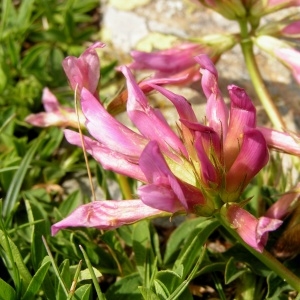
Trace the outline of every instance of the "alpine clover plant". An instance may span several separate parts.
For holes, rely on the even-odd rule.
[[[268,164],[270,150],[274,149],[294,155],[300,155],[299,138],[285,132],[285,126],[264,84],[253,53],[254,44],[277,58],[289,68],[298,82],[300,77],[299,53],[290,40],[299,38],[300,28],[300,15],[294,15],[271,24],[260,26],[260,20],[263,16],[291,6],[300,6],[300,1],[198,1],[229,19],[238,21],[241,31],[235,34],[206,36],[195,39],[193,43],[185,43],[172,49],[150,53],[135,51],[131,53],[133,61],[130,65],[117,67],[126,79],[126,90],[106,107],[100,101],[99,92],[100,60],[97,52],[106,45],[99,42],[92,45],[79,58],[67,57],[62,64],[71,86],[79,97],[82,113],[80,124],[86,127],[88,134],[84,135],[69,129],[63,130],[68,143],[81,147],[106,169],[132,178],[142,183],[136,190],[137,197],[126,200],[98,200],[78,207],[68,216],[52,226],[52,234],[69,227],[91,227],[103,230],[113,229],[145,219],[163,216],[172,216],[180,214],[192,214],[198,217],[213,218],[255,256],[278,275],[288,282],[295,290],[300,291],[300,280],[265,249],[268,239],[268,234],[281,226],[285,217],[291,212],[299,198],[299,189],[281,197],[264,215],[256,216],[246,209],[249,199],[242,198],[244,190],[261,169]],[[228,109],[218,86],[218,74],[214,64],[222,54],[232,48],[236,43],[240,43],[253,85],[275,129],[256,126],[256,108],[243,88],[233,85],[227,86],[231,105]],[[29,116],[26,121],[37,126],[48,126],[77,127],[74,122],[75,110],[70,111],[60,106],[46,89],[43,98],[46,112]],[[205,119],[201,122],[188,100],[163,86],[168,85],[185,85],[199,80],[207,101]],[[178,114],[176,130],[172,129],[161,112],[152,107],[147,96],[150,91],[159,93],[172,103]],[[125,106],[128,117],[137,130],[130,129],[113,116]],[[149,69],[154,71],[153,76],[137,83],[131,70]],[[280,39],[288,36],[290,41]],[[53,107],[47,100],[52,99]]]

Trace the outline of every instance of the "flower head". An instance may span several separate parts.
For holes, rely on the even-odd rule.
[[[250,246],[260,252],[262,252],[267,241],[268,237],[268,232],[276,230],[282,223],[284,221],[263,216],[257,219],[247,211],[242,208],[236,204],[228,204],[222,207],[222,214],[225,221],[229,223],[232,228],[236,230],[236,231],[245,242]]]
[[[100,75],[100,61],[96,49],[103,48],[105,44],[98,41],[88,48],[79,58],[72,56],[65,58],[62,64],[65,72],[69,80],[71,86],[74,91],[77,87],[79,91],[84,87],[96,96],[96,92],[99,81]]]
[[[109,210],[108,214],[99,215],[105,209],[107,201],[97,201],[78,209],[65,219],[54,225],[53,233],[68,226],[86,226],[107,229],[130,223],[153,215],[191,212],[206,216],[211,215],[226,202],[238,201],[241,194],[247,184],[268,161],[268,150],[264,137],[256,127],[255,108],[244,90],[233,85],[228,88],[232,106],[228,109],[218,87],[217,80],[218,74],[210,59],[205,54],[196,57],[202,77],[202,87],[208,102],[206,113],[207,122],[203,124],[199,122],[190,104],[185,98],[149,81],[144,84],[155,90],[171,101],[178,113],[178,133],[172,129],[160,111],[152,107],[140,86],[135,80],[128,67],[122,66],[120,70],[126,78],[128,98],[127,103],[127,115],[138,130],[134,132],[109,114],[91,91],[82,86],[80,95],[82,110],[86,120],[86,126],[91,136],[84,136],[85,149],[105,168],[137,179],[145,183],[136,191],[139,199],[128,201],[112,201],[115,210]],[[78,133],[67,130],[64,134],[70,143],[81,146],[81,138]],[[130,213],[124,215],[120,214],[121,208]],[[135,206],[140,207],[141,211],[132,211]],[[88,211],[88,217],[83,213]]]
[[[78,128],[78,118],[76,114],[75,109],[70,108],[61,106],[58,101],[56,97],[48,88],[44,88],[42,97],[42,101],[45,111],[46,112],[42,112],[35,114],[31,114],[26,117],[25,121],[35,126],[40,127],[48,127],[52,126],[65,127],[71,127]],[[79,120],[80,124],[84,124],[85,120],[84,116],[79,112]]]

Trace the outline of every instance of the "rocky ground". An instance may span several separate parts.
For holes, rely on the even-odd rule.
[[[128,1],[116,0],[100,0],[102,17],[101,24],[101,38],[106,42],[110,42],[109,47],[118,54],[120,62],[129,62],[127,54],[133,49],[148,51],[167,48],[178,41],[207,34],[233,32],[238,32],[238,28],[235,22],[227,20],[218,14],[188,0],[132,0]],[[256,57],[267,86],[289,129],[294,130],[300,127],[300,87],[294,80],[290,72],[276,60],[255,49]],[[217,65],[220,77],[219,82],[222,89],[227,96],[226,86],[233,83],[246,89],[257,106],[260,122],[267,123],[268,121],[252,87],[242,56],[239,44],[223,55]],[[186,88],[182,91],[202,115],[204,99],[199,91],[199,84],[195,84],[190,88]],[[286,12],[282,12],[268,16],[263,22],[268,22],[273,19],[281,18]],[[172,110],[166,107],[165,114],[172,114]]]

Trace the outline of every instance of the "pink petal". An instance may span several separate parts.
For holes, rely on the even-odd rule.
[[[202,74],[202,81],[201,79],[202,88],[207,99],[206,114],[210,127],[211,127],[218,133],[220,138],[223,137],[223,141],[226,136],[228,124],[228,109],[221,94],[220,90],[217,83],[218,75],[216,70],[212,62],[207,55],[203,54],[195,57],[195,61],[199,63],[201,67],[200,71]]]
[[[281,32],[283,32],[281,33],[288,36],[292,36],[295,35],[296,37],[299,36],[300,32],[300,20],[297,20],[292,22],[283,28]]]
[[[246,93],[244,89],[238,87],[231,84],[228,88],[231,101],[230,114],[230,120],[229,124],[228,131],[225,141],[224,150],[225,162],[227,170],[231,167],[239,152],[242,138],[242,136],[246,128],[254,128],[256,125],[256,110],[250,98]]]
[[[205,203],[205,199],[199,189],[177,179],[173,174],[166,163],[161,153],[157,142],[151,141],[145,148],[140,159],[139,164],[147,179],[147,181],[153,185],[152,190],[155,184],[160,192],[168,193],[168,202],[163,206],[167,211],[171,211],[176,208],[184,207],[188,211],[193,211],[195,205],[202,205]],[[156,199],[150,199],[150,201],[148,196],[145,200],[150,205],[157,208],[161,207],[160,198]],[[145,194],[141,194],[141,200],[144,201],[143,197]],[[170,190],[171,188],[175,196],[173,199],[173,194]],[[142,190],[147,188],[142,187]],[[180,206],[178,201],[182,204]],[[165,188],[161,188],[162,185]],[[172,198],[174,202],[172,204]]]
[[[133,57],[134,61],[129,67],[132,69],[147,69],[156,70],[160,72],[166,73],[170,75],[181,71],[195,65],[195,61],[192,59],[195,55],[202,52],[202,47],[198,44],[193,44],[183,44],[168,50],[164,50],[150,53],[146,52],[134,51],[131,52],[131,56]]]
[[[145,148],[140,157],[139,162],[140,167],[144,173],[149,183],[168,185],[169,183],[169,176],[173,176],[173,175],[166,162],[162,154],[156,141],[150,141]]]
[[[258,242],[259,248],[260,246],[262,251],[263,250],[262,248],[266,245],[268,238],[268,232],[273,231],[274,231],[282,225],[283,221],[266,217],[261,217],[258,219],[258,223],[256,227],[256,239]]]
[[[123,226],[121,225],[131,224],[140,220],[143,219],[155,216],[161,216],[167,214],[164,212],[147,206],[139,200],[127,200],[121,201],[110,200],[106,201],[96,201],[80,206],[67,217],[61,221],[51,226],[52,235],[56,235],[59,230],[69,227],[82,227],[102,229],[113,229]]]
[[[204,149],[203,143],[202,142],[202,138],[200,134],[196,135],[195,145],[201,166],[200,170],[202,182],[203,181],[207,187],[212,187],[211,183],[216,183],[218,184],[219,179],[217,174],[216,169],[212,163],[209,159],[208,155]]]
[[[158,115],[156,111],[150,106],[144,94],[140,88],[135,81],[133,76],[129,69],[125,66],[119,67],[127,80],[128,97],[127,108],[127,112],[131,120],[142,134],[143,135],[150,140],[156,140],[159,144],[162,149],[167,152],[170,156],[174,156],[170,148],[183,155],[187,156],[187,152],[184,146],[179,138],[172,130],[167,124],[167,122],[161,120],[161,115]]]
[[[292,72],[297,82],[300,84],[300,52],[294,49],[290,48],[282,48],[280,49],[274,49],[274,52],[277,57],[292,70]]]
[[[104,48],[105,44],[98,42],[90,47],[78,58],[71,56],[65,58],[62,64],[65,72],[69,80],[71,86],[74,91],[78,85],[79,91],[84,87],[89,90],[93,94],[95,95],[98,84],[100,76],[100,62],[99,58],[95,49],[100,48]]]
[[[222,163],[223,159],[222,154],[222,147],[220,139],[218,134],[210,127],[197,123],[190,122],[186,120],[180,120],[183,124],[191,130],[194,131],[194,139],[197,135],[201,136],[202,144],[206,153],[209,158],[213,157],[211,156],[217,157],[219,162]]]
[[[43,112],[35,114],[31,114],[25,118],[25,121],[35,126],[40,127],[59,126],[64,127],[68,126],[68,118],[64,116],[63,116],[61,112],[57,111],[58,112]]]
[[[185,119],[190,121],[191,122],[197,122],[197,119],[195,114],[192,108],[190,103],[182,96],[174,93],[160,86],[152,84],[149,84],[152,88],[158,91],[172,102],[176,109],[181,119]]]
[[[296,187],[289,192],[286,193],[282,196],[269,208],[265,214],[266,217],[279,219],[283,220],[293,209],[300,199],[299,197],[300,195],[300,182]]]
[[[44,88],[43,90],[42,101],[44,108],[46,112],[54,112],[59,110],[60,105],[56,97],[48,88]]]
[[[150,184],[142,186],[138,190],[138,194],[144,204],[157,209],[173,213],[180,211],[184,211],[185,209],[178,199],[178,198],[170,186],[167,186],[155,184]]]
[[[86,126],[91,135],[96,139],[102,144],[113,151],[119,152],[129,156],[135,157],[139,157],[144,147],[148,141],[140,135],[131,130],[118,121],[108,113],[100,103],[87,89],[83,88],[81,94],[81,100],[82,110],[87,119]]]
[[[278,131],[271,129],[263,127],[258,128],[263,135],[269,147],[281,151],[294,155],[300,155],[300,137],[298,136],[283,132]]]
[[[247,211],[243,209],[237,205],[233,204],[234,205],[227,206],[226,216],[229,222],[234,228],[243,240],[250,246],[260,252],[262,252],[268,238],[268,232],[276,230],[283,222],[279,220],[263,217],[257,220],[257,219]]]
[[[244,133],[243,140],[240,151],[237,157],[229,171],[226,176],[226,191],[227,195],[222,197],[225,202],[230,201],[234,202],[237,200],[241,192],[244,188],[261,169],[267,164],[269,157],[268,149],[264,138],[262,134],[258,130],[254,129],[250,129]]]
[[[117,173],[125,175],[147,183],[147,179],[141,169],[137,164],[138,157],[133,157],[124,155],[123,153],[119,153],[111,150],[106,147],[98,142],[91,139],[85,136],[83,136],[86,151],[93,156],[93,158],[97,161],[102,165],[104,169],[111,170]],[[67,140],[70,143],[77,146],[82,147],[81,137],[79,133],[69,130],[64,130],[64,133]]]

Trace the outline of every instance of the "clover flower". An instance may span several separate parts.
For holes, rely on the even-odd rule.
[[[56,97],[48,88],[44,88],[42,96],[42,101],[45,111],[46,112],[42,112],[35,114],[31,114],[26,117],[25,121],[35,126],[40,127],[48,127],[52,126],[63,127],[73,127],[78,128],[78,118],[76,114],[75,109],[63,106],[59,103]],[[84,124],[85,120],[84,116],[79,112],[79,120],[80,124]]]
[[[137,189],[138,199],[122,201],[111,200],[105,201],[96,201],[79,207],[69,216],[52,226],[52,234],[56,234],[61,229],[68,227],[93,227],[103,229],[110,229],[135,222],[144,218],[171,215],[175,213],[193,213],[204,216],[210,216],[217,212],[227,202],[239,202],[241,193],[250,181],[268,161],[269,155],[266,142],[262,134],[256,127],[256,111],[250,99],[243,89],[233,85],[228,87],[231,104],[230,111],[226,105],[217,84],[218,74],[211,60],[205,55],[199,55],[195,59],[200,66],[203,90],[207,99],[206,122],[200,123],[189,102],[183,97],[153,83],[148,83],[151,87],[171,101],[178,113],[178,133],[170,127],[160,111],[151,107],[145,94],[137,83],[128,67],[119,67],[126,79],[128,96],[127,105],[127,114],[139,132],[133,131],[110,115],[92,93],[83,87],[81,91],[81,106],[86,119],[86,126],[91,136],[83,136],[86,151],[92,155],[104,168],[137,179],[144,184]],[[76,132],[65,129],[65,136],[70,143],[81,147],[81,136]]]

